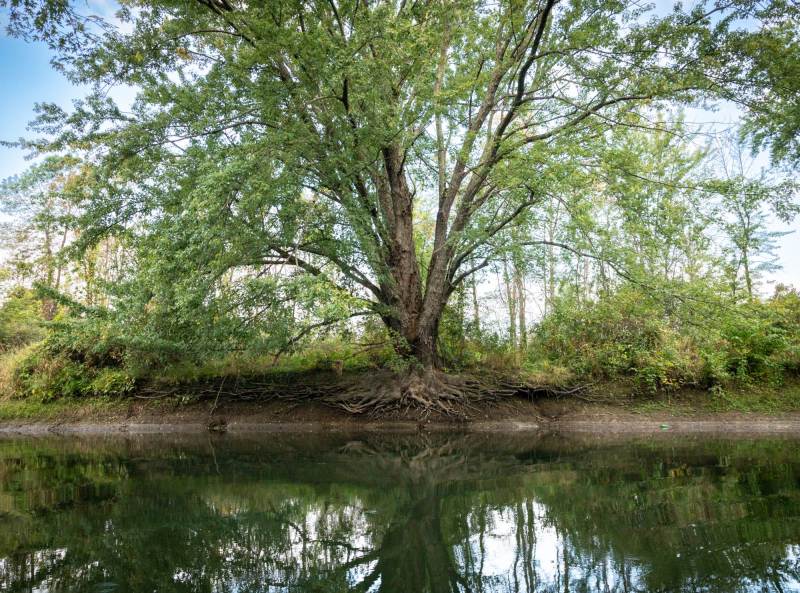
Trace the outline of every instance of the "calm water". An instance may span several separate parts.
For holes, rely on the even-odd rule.
[[[594,444],[557,436],[503,438],[497,435],[400,436],[388,437],[262,435],[246,439],[228,437],[177,437],[0,439],[0,591],[119,592],[380,591],[384,592],[517,591],[556,592],[800,592],[800,442],[789,440],[698,440],[679,437]]]

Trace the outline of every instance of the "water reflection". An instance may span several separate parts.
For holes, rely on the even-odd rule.
[[[248,440],[224,438],[32,439],[0,440],[0,591],[107,592],[183,591],[234,592],[266,591],[497,592],[781,592],[800,591],[800,452],[795,441],[685,441],[586,443],[559,437],[438,436],[434,437],[272,436]]]

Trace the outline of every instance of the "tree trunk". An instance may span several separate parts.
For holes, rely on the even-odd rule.
[[[395,338],[395,348],[402,357],[414,357],[416,363],[426,369],[433,369],[439,366],[437,343],[440,323],[445,306],[454,288],[448,275],[449,266],[452,255],[451,248],[442,249],[430,262],[427,275],[423,281],[415,248],[413,210],[414,194],[409,186],[403,169],[404,155],[398,147],[389,147],[384,150],[383,157],[386,176],[383,202],[390,204],[388,253],[387,264],[389,278],[381,282],[381,291],[384,295],[387,312],[382,318]]]
[[[511,347],[514,351],[517,347],[517,336],[516,325],[517,309],[515,288],[508,270],[508,264],[507,259],[503,258],[503,277],[505,288],[508,312],[509,316],[509,339]]]
[[[524,354],[527,348],[527,330],[526,307],[526,301],[524,275],[520,266],[516,264],[514,269],[515,281],[515,285],[517,297],[518,313],[519,339],[519,349],[520,353]]]
[[[418,363],[425,368],[437,368],[439,365],[439,359],[437,351],[438,331],[438,321],[435,328],[425,328],[417,333],[416,339],[411,344],[411,353]]]
[[[745,282],[748,297],[749,301],[753,299],[753,286],[752,279],[750,271],[749,259],[747,250],[745,249],[743,252],[743,256],[742,260],[743,262]]]
[[[436,345],[438,337],[438,318],[435,325],[421,323],[420,314],[413,315],[410,311],[402,312],[397,316],[386,316],[382,318],[390,332],[396,353],[404,358],[413,359],[424,368],[436,368],[439,364]]]
[[[415,247],[413,221],[413,194],[408,185],[403,168],[403,154],[395,147],[388,147],[382,152],[386,176],[382,188],[382,201],[389,205],[389,236],[387,242],[388,257],[386,261],[388,276],[380,282],[383,302],[386,312],[381,316],[391,334],[397,354],[405,358],[413,357],[424,367],[436,366],[436,335],[438,331],[438,317],[435,324],[425,323],[422,283]]]
[[[473,276],[471,284],[472,294],[473,316],[473,321],[474,325],[475,333],[479,335],[481,330],[480,323],[479,304],[477,292],[477,281],[474,275]]]

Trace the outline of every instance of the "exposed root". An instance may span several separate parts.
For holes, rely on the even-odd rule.
[[[244,378],[210,381],[198,384],[163,387],[152,385],[141,388],[136,397],[151,399],[170,396],[197,399],[213,399],[215,409],[220,401],[249,400],[286,402],[290,407],[303,402],[315,402],[356,415],[365,415],[371,417],[414,417],[421,420],[436,416],[467,420],[484,406],[520,398],[532,399],[543,396],[564,396],[575,395],[585,391],[587,385],[561,390],[548,387],[530,385],[515,377],[486,375],[454,374],[428,369],[398,374],[386,371],[345,376],[330,374],[307,377],[286,377],[282,380],[274,378]]]
[[[322,402],[354,414],[365,414],[372,416],[417,414],[423,419],[435,414],[457,418],[468,419],[470,410],[476,410],[478,402],[496,401],[501,395],[475,381],[470,381],[463,377],[449,375],[437,371],[429,370],[421,372],[411,372],[404,375],[385,375],[381,382],[363,381],[334,395],[322,398]]]

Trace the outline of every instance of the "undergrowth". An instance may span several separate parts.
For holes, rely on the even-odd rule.
[[[574,385],[592,385],[595,392],[606,391],[642,410],[688,406],[709,411],[776,412],[800,408],[800,297],[794,290],[782,290],[768,300],[722,305],[697,300],[671,301],[632,287],[590,302],[564,298],[528,333],[526,349],[512,348],[501,334],[449,330],[440,338],[444,370],[454,375],[493,376],[507,374],[524,384],[567,391]],[[364,374],[405,368],[386,335],[378,331],[357,337],[331,332],[308,339],[279,354],[246,348],[202,356],[190,353],[182,343],[136,333],[130,327],[115,322],[112,315],[89,315],[60,308],[52,320],[41,319],[42,306],[26,291],[16,291],[0,309],[0,398],[5,416],[36,416],[59,408],[54,402],[91,400],[100,402],[133,395],[145,385],[177,386],[231,377],[302,376],[312,373]],[[679,394],[696,393],[689,402]]]

